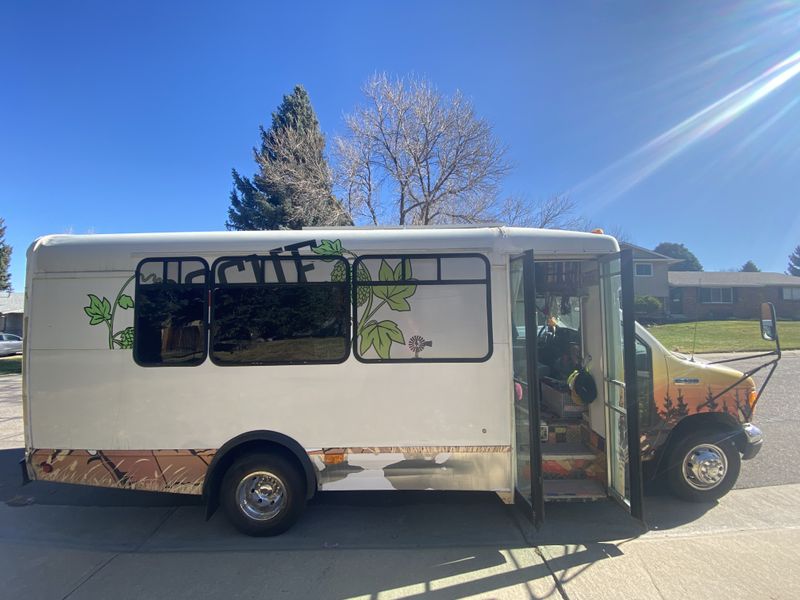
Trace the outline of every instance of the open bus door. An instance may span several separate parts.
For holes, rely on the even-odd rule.
[[[606,442],[608,466],[608,491],[635,519],[644,520],[639,420],[635,343],[635,329],[632,249],[628,249],[600,259],[600,273],[605,343],[604,380],[605,384]]]
[[[540,395],[537,365],[537,337],[535,276],[533,250],[528,250],[521,256],[510,259],[510,292],[512,320],[512,344],[515,390],[514,397],[515,473],[514,497],[516,502],[538,529],[544,521],[544,500],[540,430]]]

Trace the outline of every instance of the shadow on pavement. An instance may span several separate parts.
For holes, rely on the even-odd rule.
[[[426,507],[435,513],[473,514],[477,518],[466,525],[471,529],[479,529],[492,522],[480,519],[483,512],[500,512],[516,521],[531,544],[576,544],[624,539],[638,536],[645,531],[642,524],[628,516],[624,509],[613,501],[547,504],[545,510],[546,521],[541,530],[536,531],[518,509],[506,506],[492,493],[409,491],[374,491],[370,492],[334,492],[320,493],[310,502],[304,520],[318,512],[338,521],[346,514],[353,519],[348,526],[359,529],[358,514],[368,509],[390,522],[411,507]],[[112,489],[34,481],[23,487],[19,462],[24,455],[21,449],[0,450],[0,501],[10,505],[41,505],[87,507],[202,507],[201,497],[196,496]],[[692,504],[673,499],[658,485],[649,485],[646,500],[646,522],[648,528],[662,530],[677,527],[698,519],[716,504]],[[204,521],[204,510],[191,511],[199,518],[195,528]]]
[[[490,593],[511,586],[527,586],[533,596],[558,596],[553,573],[569,570],[576,577],[596,561],[623,555],[625,542],[642,534],[646,530],[614,502],[546,504],[546,524],[537,532],[516,507],[506,506],[492,493],[395,491],[320,493],[310,502],[306,512],[293,529],[277,538],[249,538],[236,532],[219,511],[208,523],[199,497],[34,482],[21,486],[22,449],[0,450],[0,499],[7,506],[0,513],[0,548],[4,556],[14,557],[8,568],[24,569],[29,559],[44,553],[76,565],[62,574],[66,583],[71,572],[119,556],[80,586],[86,597],[102,597],[111,588],[119,600],[138,594],[195,598],[225,596],[224,580],[238,579],[242,595],[262,592],[267,581],[286,586],[292,597],[348,597],[407,588],[404,597],[451,598]],[[646,500],[650,528],[669,529],[701,517],[711,506],[692,505],[651,493]],[[35,578],[28,578],[17,591],[34,597],[50,595],[36,587]],[[169,568],[170,577],[143,583],[141,574]],[[559,547],[546,557],[535,546]]]

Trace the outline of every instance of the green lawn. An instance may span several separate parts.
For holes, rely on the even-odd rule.
[[[14,356],[0,358],[0,375],[17,374],[21,373],[22,361],[22,355],[18,355]]]
[[[647,330],[669,349],[687,353],[692,351],[696,328],[696,342],[694,352],[763,351],[774,349],[774,343],[762,341],[758,321],[751,321],[706,321],[652,326]],[[778,329],[782,350],[800,349],[800,321],[778,321]]]

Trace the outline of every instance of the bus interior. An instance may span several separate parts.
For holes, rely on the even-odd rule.
[[[603,389],[602,364],[592,357],[603,357],[603,312],[601,303],[600,265],[598,260],[537,261],[535,265],[535,309],[537,370],[540,417],[539,430],[541,440],[544,499],[548,501],[583,501],[607,498],[608,484],[605,441],[606,417],[604,408],[605,394]],[[521,265],[511,264],[513,361],[515,384],[518,487],[530,493],[530,443],[524,434],[528,417],[523,400],[527,387],[526,345],[530,343],[525,328],[526,303],[523,298]]]

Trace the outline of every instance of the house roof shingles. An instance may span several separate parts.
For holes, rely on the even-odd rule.
[[[800,277],[793,276],[780,273],[758,272],[714,272],[692,271],[669,271],[668,276],[668,284],[673,287],[762,287],[767,286],[800,287]]]

